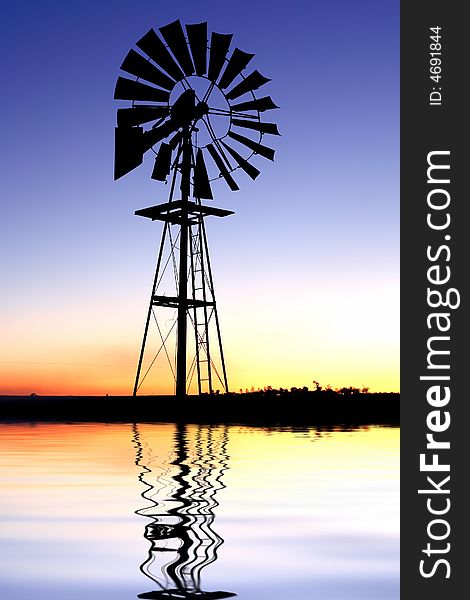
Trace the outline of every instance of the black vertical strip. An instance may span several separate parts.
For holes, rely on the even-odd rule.
[[[401,299],[402,309],[401,354],[401,600],[459,598],[467,588],[468,518],[469,497],[467,479],[469,401],[464,385],[468,359],[468,265],[469,247],[467,225],[468,192],[465,188],[468,170],[468,110],[465,91],[468,51],[464,4],[428,0],[401,3]],[[449,449],[426,447],[433,441],[451,444]],[[435,470],[426,470],[433,459],[439,463]],[[439,210],[428,205],[447,204],[448,197],[449,205]],[[449,354],[432,354],[429,349],[449,352]],[[427,175],[429,162],[436,165]],[[450,400],[445,404],[445,394],[450,392]],[[420,469],[420,455],[424,455],[424,462]]]
[[[189,43],[197,76],[202,76],[206,74],[207,56],[207,22],[196,24],[187,24],[186,29]]]
[[[229,49],[233,34],[221,34],[213,32],[211,36],[210,49],[210,55],[208,73],[209,80],[215,82],[217,79],[224,64],[227,53]]]

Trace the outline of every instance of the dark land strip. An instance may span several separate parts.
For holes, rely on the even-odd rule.
[[[257,392],[238,394],[221,394],[178,397],[158,395],[143,396],[0,396],[0,421],[35,422],[39,421],[114,422],[177,422],[219,424],[238,424],[272,426],[361,425],[399,425],[400,395],[396,393],[361,393],[343,394],[332,391],[275,391],[269,392]]]

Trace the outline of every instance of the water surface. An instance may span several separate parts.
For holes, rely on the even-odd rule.
[[[129,600],[143,594],[147,597],[166,597],[163,590],[172,590],[173,597],[202,596],[201,592],[232,592],[240,599],[397,600],[399,596],[399,482],[398,428],[371,427],[352,431],[307,429],[303,430],[279,430],[231,426],[177,426],[173,424],[10,424],[0,426],[2,501],[0,544],[0,596],[7,599],[90,600]]]

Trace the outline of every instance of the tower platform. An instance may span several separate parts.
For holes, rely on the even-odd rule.
[[[198,204],[191,201],[176,200],[164,203],[135,211],[135,215],[149,218],[153,221],[157,220],[170,222],[172,224],[181,224],[183,219],[183,210],[187,213],[189,221],[196,220],[201,216],[209,216],[224,217],[235,213],[234,211]]]

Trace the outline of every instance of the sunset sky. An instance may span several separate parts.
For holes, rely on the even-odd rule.
[[[395,1],[350,0],[273,2],[240,0],[233,4],[210,0],[169,2],[117,0],[67,2],[30,0],[3,6],[0,61],[4,80],[1,100],[0,261],[0,394],[131,394],[162,224],[135,217],[134,210],[166,201],[167,188],[150,179],[151,159],[119,181],[113,182],[114,128],[118,104],[112,97],[123,56],[150,27],[158,28],[178,18],[184,23],[208,22],[210,31],[234,34],[234,45],[256,55],[252,65],[272,80],[264,89],[281,108],[270,113],[282,135],[269,143],[277,150],[275,163],[261,159],[256,163],[262,172],[255,182],[240,173],[240,192],[229,192],[223,182],[214,183],[215,205],[235,211],[233,217],[207,222],[230,388],[312,386],[313,379],[334,386],[368,386],[373,391],[399,391],[399,2]],[[171,391],[156,379],[151,392],[162,393]]]

